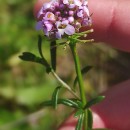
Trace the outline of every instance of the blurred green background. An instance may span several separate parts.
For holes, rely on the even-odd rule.
[[[53,91],[57,84],[55,80],[47,74],[45,73],[45,69],[40,65],[34,63],[21,61],[18,57],[23,51],[29,51],[37,54],[37,36],[38,34],[35,30],[35,20],[33,16],[33,10],[34,0],[30,1],[22,0],[0,0],[0,65],[0,130],[45,130],[56,129],[58,125],[62,122],[62,119],[68,115],[72,110],[62,106],[56,111],[52,109],[44,109],[40,110],[38,106],[41,102],[47,99],[50,99]],[[98,43],[99,44],[83,45],[79,45],[79,54],[81,58],[81,66],[83,67],[89,64],[95,67],[85,76],[85,82],[86,89],[90,98],[96,96],[97,94],[106,90],[112,85],[127,79],[130,77],[130,54],[124,52],[118,51],[104,44]],[[58,67],[57,72],[63,80],[64,79],[68,84],[72,84],[72,81],[75,76],[72,56],[69,49],[63,51],[63,47],[59,47],[57,63]],[[44,40],[44,52],[49,62],[49,45]],[[70,96],[70,94],[66,92],[62,92],[61,96]]]

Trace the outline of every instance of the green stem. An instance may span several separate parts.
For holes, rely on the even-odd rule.
[[[85,105],[87,101],[86,99],[84,87],[82,75],[81,71],[79,58],[76,50],[76,44],[74,43],[70,43],[70,47],[72,52],[75,64],[76,73],[78,78],[79,87],[81,100],[82,100],[83,105]],[[85,112],[84,123],[84,129],[87,130],[88,130],[87,125],[87,112]]]
[[[71,87],[64,82],[52,69],[50,73],[56,78],[56,79],[61,85],[62,86],[65,88],[73,95],[78,99],[79,99],[78,95],[71,89]]]

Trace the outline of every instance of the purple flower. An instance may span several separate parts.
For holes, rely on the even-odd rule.
[[[75,28],[71,25],[70,25],[68,20],[66,20],[62,22],[57,21],[59,22],[56,22],[56,24],[58,31],[56,32],[56,36],[58,39],[61,38],[62,35],[64,35],[64,33],[68,35],[73,35],[75,32]]]
[[[72,5],[77,6],[81,6],[83,4],[78,0],[63,0],[63,4]]]
[[[68,17],[69,24],[70,23],[74,22],[74,17],[70,16],[71,17]]]
[[[51,12],[47,12],[45,15],[44,20],[53,21],[55,21],[55,15]]]
[[[50,38],[57,38],[59,39],[65,36],[67,37],[68,36],[72,35],[77,32],[79,32],[79,29],[83,26],[87,26],[92,23],[89,15],[89,12],[87,4],[88,4],[87,0],[82,0],[82,2],[79,0],[52,0],[51,2],[44,4],[40,10],[37,15],[37,17],[39,20],[36,25],[36,30],[43,30],[44,34]]]
[[[42,21],[38,21],[40,22],[37,22],[35,29],[36,27],[36,30],[41,30],[43,27]]]
[[[44,25],[43,28],[45,29],[46,27],[47,31],[51,31],[51,30],[53,26],[53,24],[52,23],[48,21],[44,21]]]
[[[77,12],[77,16],[83,18],[83,14],[84,16],[83,11],[84,10],[80,10]]]

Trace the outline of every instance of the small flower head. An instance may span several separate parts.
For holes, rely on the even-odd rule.
[[[72,35],[77,32],[79,32],[79,29],[84,26],[87,26],[91,24],[91,20],[89,14],[89,12],[87,4],[88,4],[87,0],[83,0],[82,2],[79,0],[52,0],[51,2],[47,3],[44,4],[40,10],[37,15],[37,19],[39,19],[37,23],[36,28],[38,30],[43,30],[44,34],[50,38],[55,38],[60,39],[63,37]]]

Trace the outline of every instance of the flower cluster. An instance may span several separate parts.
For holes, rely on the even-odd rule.
[[[91,20],[89,14],[88,5],[87,7],[88,2],[85,0],[82,1],[82,2],[78,0],[52,0],[51,2],[47,3],[44,4],[38,13],[37,17],[38,21],[36,25],[36,29],[39,30],[43,30],[44,34],[50,38],[55,38],[59,39],[63,37],[68,35],[72,35],[77,32],[79,32],[79,29],[84,26],[87,26],[91,24]]]

